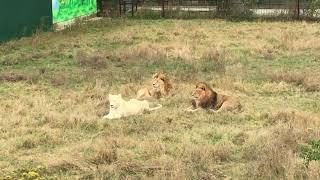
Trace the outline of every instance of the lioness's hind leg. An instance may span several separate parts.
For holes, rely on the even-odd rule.
[[[155,107],[147,109],[150,111],[152,111],[162,108],[162,106],[163,105],[159,104]]]
[[[109,114],[108,114],[104,116],[103,115],[103,119],[113,119],[114,117]]]
[[[219,108],[219,110],[209,109],[209,112],[216,113],[217,113],[221,112]]]

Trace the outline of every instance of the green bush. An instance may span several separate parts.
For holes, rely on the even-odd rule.
[[[300,156],[305,159],[306,163],[306,165],[308,165],[310,161],[316,161],[320,160],[320,140],[313,140],[309,141],[306,145],[300,145],[299,148],[300,152]]]

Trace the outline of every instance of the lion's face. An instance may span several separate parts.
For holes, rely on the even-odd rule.
[[[207,85],[202,83],[198,83],[196,86],[196,88],[192,94],[192,97],[196,100],[200,100],[205,98],[206,96]]]
[[[159,92],[164,88],[165,84],[166,78],[165,74],[161,73],[157,73],[153,75],[153,79],[152,83],[153,89],[157,92]]]

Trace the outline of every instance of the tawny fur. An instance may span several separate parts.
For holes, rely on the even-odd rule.
[[[163,73],[155,73],[152,78],[153,78],[152,84],[152,88],[144,88],[140,90],[137,92],[137,96],[136,98],[140,100],[145,99],[153,98],[155,99],[159,99],[167,96],[172,95],[173,87],[173,86],[169,78]]]
[[[230,111],[234,112],[238,112],[242,109],[242,105],[238,99],[234,97],[216,93],[207,83],[201,82],[196,85],[196,88],[192,94],[193,98],[192,102],[192,106],[187,109],[187,111],[193,112],[198,110],[201,109],[206,109],[215,112]]]

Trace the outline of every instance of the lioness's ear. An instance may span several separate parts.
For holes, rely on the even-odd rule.
[[[151,77],[154,78],[158,78],[159,74],[160,73],[156,73]]]

